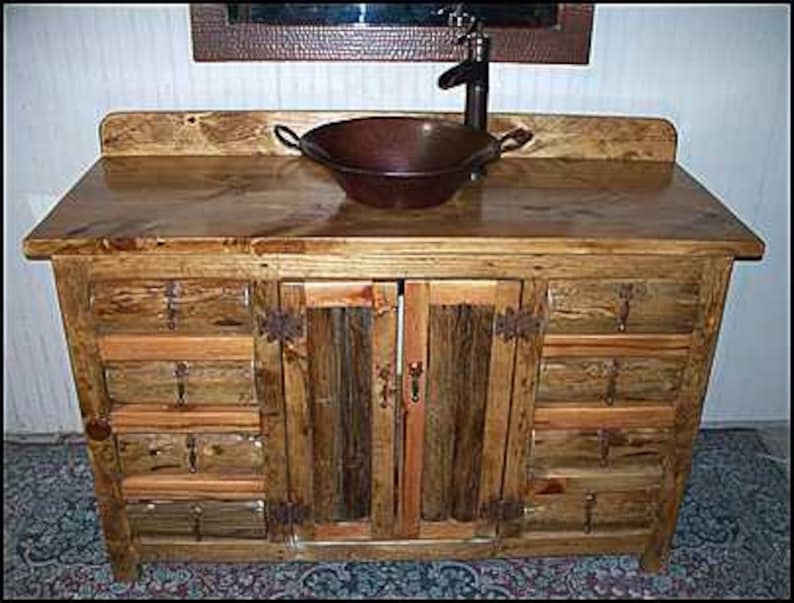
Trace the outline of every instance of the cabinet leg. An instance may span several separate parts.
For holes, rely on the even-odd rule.
[[[640,557],[639,564],[640,568],[643,572],[654,573],[659,573],[665,566],[668,550],[660,551],[653,547],[649,547],[644,551]]]
[[[127,546],[122,546],[115,547],[109,546],[107,548],[114,580],[118,582],[124,582],[131,583],[138,579],[140,572],[140,567],[139,556],[135,550]]]

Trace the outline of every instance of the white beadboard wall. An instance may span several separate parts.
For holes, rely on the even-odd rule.
[[[80,432],[81,425],[49,263],[28,261],[21,255],[20,240],[99,156],[98,123],[111,111],[154,109],[269,109],[460,110],[464,90],[440,91],[435,80],[448,63],[194,63],[191,57],[188,5],[5,5],[4,9],[6,153],[4,203],[5,227],[5,433]],[[654,116],[669,118],[679,131],[679,161],[767,242],[768,249],[763,262],[740,262],[735,268],[705,411],[706,421],[768,421],[789,419],[789,288],[790,9],[789,5],[596,5],[590,65],[586,66],[492,64],[490,110]]]

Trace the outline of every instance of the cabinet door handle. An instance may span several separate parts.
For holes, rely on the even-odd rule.
[[[189,469],[188,467],[190,473],[197,473],[197,458],[196,443],[195,436],[189,434],[186,438],[186,445],[188,449],[188,455]]]
[[[585,509],[585,519],[583,529],[586,534],[592,532],[592,513],[596,500],[596,495],[593,491],[588,491],[585,496],[585,500],[584,505]]]
[[[620,304],[618,312],[618,323],[617,328],[619,332],[624,332],[626,328],[626,324],[630,310],[630,303],[634,294],[633,284],[629,283],[620,285],[619,292]]]
[[[607,406],[613,406],[616,392],[616,382],[619,369],[618,361],[613,359],[608,364],[608,381],[605,402]]]
[[[174,374],[177,380],[177,407],[183,407],[185,403],[185,398],[186,386],[185,379],[188,375],[189,369],[187,362],[181,361],[176,363]]]
[[[419,402],[420,396],[420,379],[423,372],[422,362],[412,362],[409,366],[409,373],[411,380],[411,401],[415,404]]]

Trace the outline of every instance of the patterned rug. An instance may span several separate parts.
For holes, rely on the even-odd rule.
[[[702,431],[696,446],[694,467],[674,539],[670,562],[663,574],[641,574],[635,556],[622,556],[495,559],[482,561],[294,563],[250,564],[144,564],[141,578],[133,585],[114,583],[106,559],[93,496],[92,476],[84,446],[4,444],[4,598],[453,598],[788,598],[790,594],[790,494],[785,473],[769,455],[754,430]]]

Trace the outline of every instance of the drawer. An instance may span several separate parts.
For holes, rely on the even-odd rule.
[[[174,474],[198,472],[220,474],[245,474],[258,473],[263,470],[263,446],[260,438],[253,435],[202,433],[198,434],[118,434],[116,438],[122,473],[126,476],[145,474]]]
[[[624,333],[687,333],[692,332],[697,312],[699,284],[695,282],[682,282],[671,280],[550,280],[549,285],[549,319],[546,329],[547,333],[607,334]]]
[[[262,538],[266,537],[265,503],[261,500],[251,501],[218,502],[214,501],[178,501],[159,501],[128,503],[126,507],[128,519],[134,536],[156,536],[187,537],[199,540],[205,537],[250,538]]]
[[[646,428],[613,429],[534,429],[532,437],[530,459],[532,477],[548,477],[558,475],[570,476],[628,471],[634,475],[645,471],[650,475],[659,474],[662,459],[668,454],[671,441],[670,429]]]
[[[255,403],[253,371],[251,362],[239,361],[207,362],[199,361],[179,362],[159,361],[155,362],[119,362],[106,364],[104,368],[106,391],[110,400],[115,404],[179,404],[200,405],[204,404],[221,405],[247,405]]]
[[[621,491],[603,490],[599,491],[591,490],[580,492],[557,494],[542,494],[531,492],[526,501],[524,516],[524,529],[528,531],[570,531],[584,533],[629,529],[646,529],[652,526],[655,516],[659,498],[659,489],[654,487]]]
[[[676,397],[681,385],[685,364],[685,360],[635,357],[627,358],[590,358],[557,357],[541,359],[537,396],[538,403],[547,404],[571,402],[575,403],[590,402],[598,404],[619,405],[628,401],[672,401]]]
[[[135,333],[158,332],[193,333],[252,333],[248,293],[248,282],[211,279],[185,279],[181,280],[121,280],[99,281],[92,283],[90,300],[94,319],[100,333]]]

